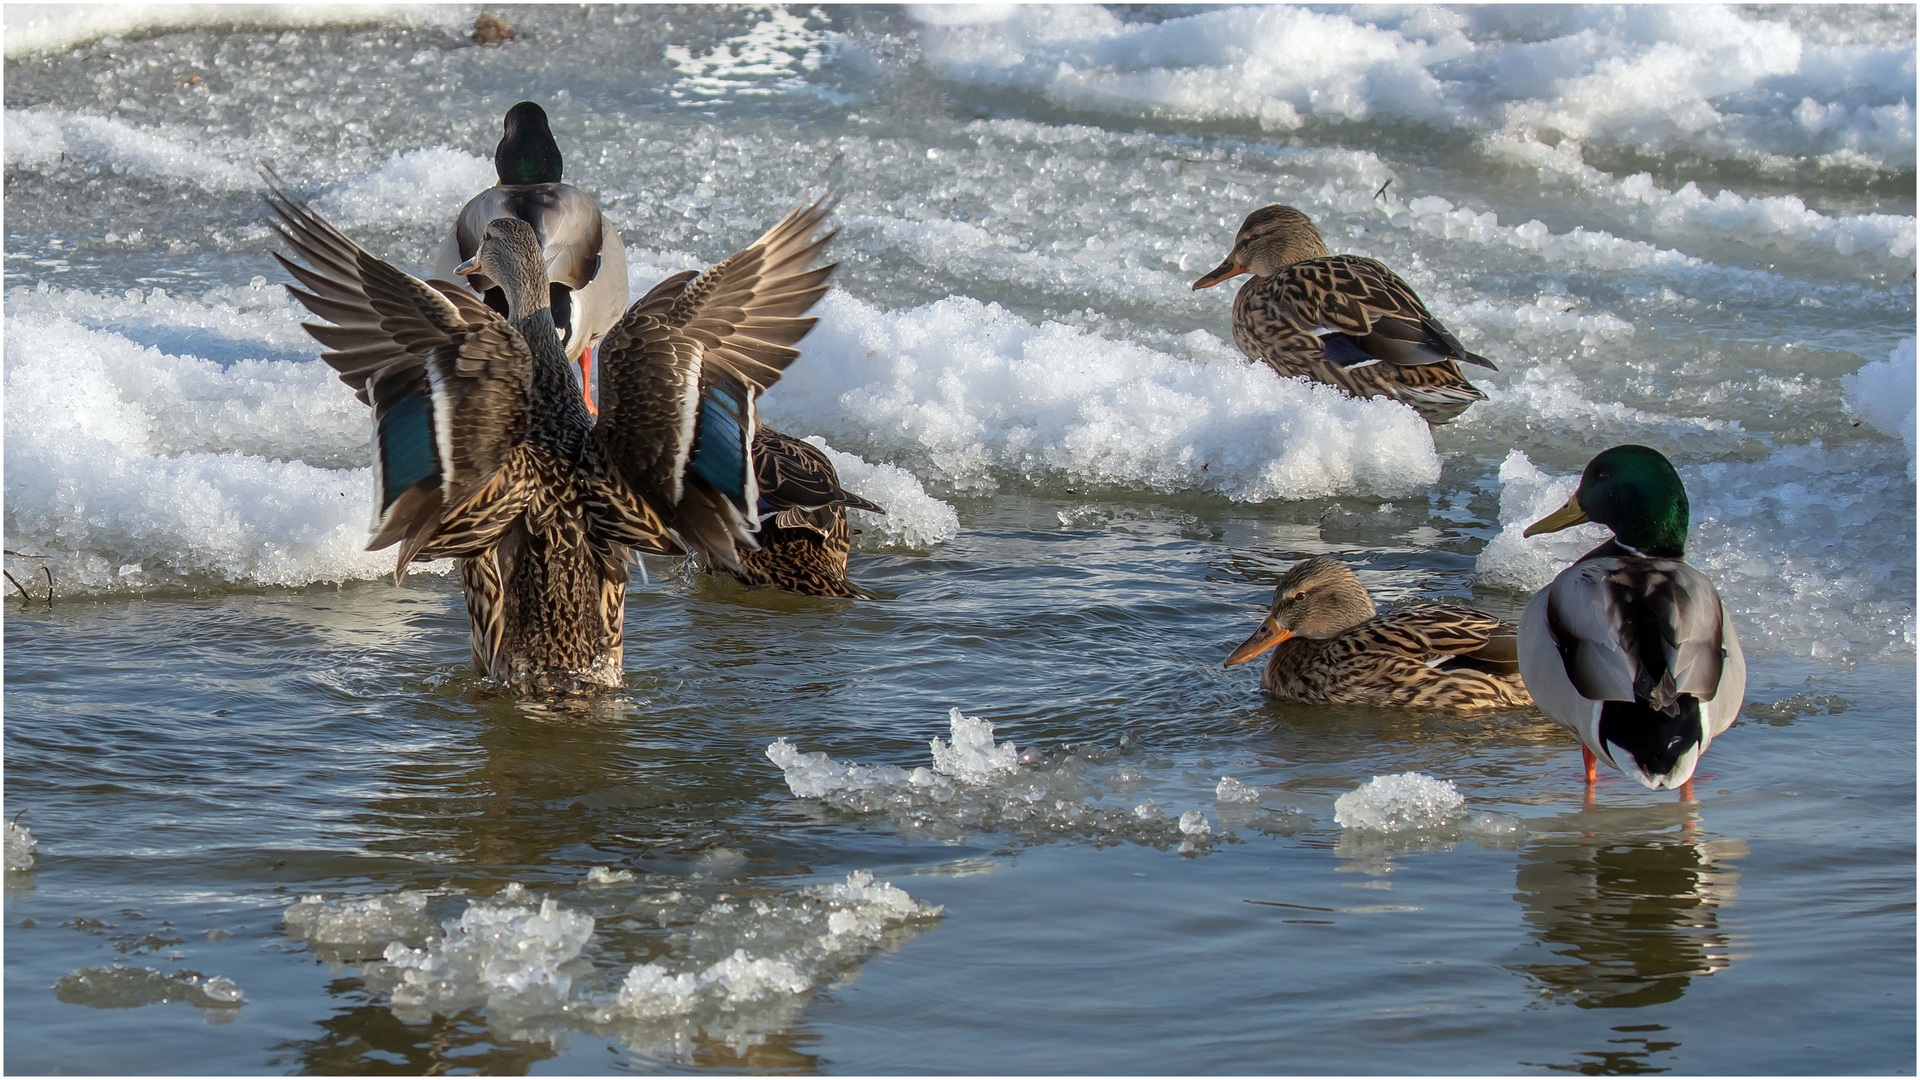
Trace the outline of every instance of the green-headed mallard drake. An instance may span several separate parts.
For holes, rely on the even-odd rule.
[[[1292,566],[1277,584],[1269,617],[1224,662],[1230,667],[1274,649],[1262,678],[1262,689],[1276,698],[1314,704],[1473,709],[1526,706],[1531,701],[1521,682],[1515,650],[1515,627],[1481,611],[1454,605],[1419,605],[1379,615],[1364,586],[1348,566],[1328,556],[1316,556]]]
[[[740,569],[727,571],[748,587],[774,587],[817,596],[854,597],[865,595],[848,581],[846,569],[851,537],[846,512],[849,507],[884,514],[884,508],[844,490],[828,457],[814,446],[764,426],[758,429],[753,446],[759,493],[759,549],[741,553]]]
[[[1341,388],[1356,397],[1384,396],[1408,404],[1432,425],[1446,423],[1486,395],[1466,380],[1459,365],[1462,361],[1493,369],[1491,361],[1468,351],[1427,309],[1417,295],[1398,275],[1376,260],[1352,255],[1331,255],[1309,216],[1289,206],[1268,206],[1247,216],[1225,261],[1194,283],[1194,290],[1213,286],[1240,274],[1254,275],[1237,293],[1233,309],[1233,340],[1247,358],[1266,362],[1284,377],[1303,376]]]
[[[376,513],[370,550],[400,543],[396,577],[413,561],[457,557],[472,625],[474,666],[494,680],[546,689],[619,685],[622,675],[622,621],[630,550],[672,554],[690,546],[718,567],[740,569],[739,550],[753,547],[758,496],[752,452],[757,426],[756,398],[799,355],[794,346],[816,322],[804,314],[824,292],[832,267],[811,267],[829,238],[814,235],[831,208],[826,200],[797,209],[752,244],[706,271],[680,273],[652,290],[609,332],[602,345],[602,409],[597,419],[587,411],[577,370],[567,359],[551,315],[538,237],[524,221],[506,216],[488,224],[476,253],[457,272],[485,274],[502,288],[509,310],[504,318],[457,283],[419,281],[369,254],[276,186],[269,198],[282,236],[307,266],[276,256],[306,289],[288,288],[299,301],[334,325],[305,324],[328,350],[323,357],[375,412]]]
[[[462,280],[454,269],[476,254],[487,226],[496,219],[513,216],[531,225],[537,238],[550,291],[548,306],[568,359],[580,367],[589,411],[596,407],[593,401],[592,350],[625,312],[629,296],[627,265],[620,234],[602,214],[594,197],[562,181],[563,162],[544,110],[534,102],[521,102],[508,111],[494,157],[498,183],[467,202],[435,257],[434,278],[445,282]],[[484,272],[466,276],[465,283],[501,315],[508,314],[503,289]]]
[[[1612,528],[1614,537],[1586,554],[1532,598],[1521,620],[1519,658],[1524,679],[1541,711],[1574,732],[1582,744],[1586,783],[1594,785],[1596,758],[1651,789],[1678,788],[1691,799],[1691,779],[1701,753],[1735,720],[1743,701],[1746,669],[1736,633],[1710,579],[1683,561],[1690,507],[1681,478],[1665,456],[1645,446],[1625,445],[1608,449],[1589,461],[1575,494],[1561,509],[1523,530],[1526,536],[1556,531],[1591,520]]]

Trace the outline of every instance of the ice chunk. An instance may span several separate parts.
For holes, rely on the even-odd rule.
[[[782,737],[767,747],[766,757],[782,769],[792,794],[801,798],[818,798],[836,792],[903,785],[910,780],[906,770],[884,766],[875,767],[847,764],[834,761],[824,752],[802,753]]]
[[[1216,801],[1220,803],[1256,803],[1261,799],[1258,789],[1232,777],[1223,776],[1215,788]]]
[[[983,784],[1014,771],[1019,767],[1018,751],[1012,741],[996,744],[993,738],[994,726],[979,718],[965,717],[956,706],[949,711],[951,746],[946,745],[936,736],[929,742],[936,772],[972,784]]]
[[[1183,813],[1179,819],[1178,826],[1181,832],[1190,838],[1203,838],[1211,835],[1213,831],[1202,810],[1195,809]]]
[[[1335,821],[1344,828],[1391,833],[1433,828],[1454,824],[1462,819],[1465,803],[1451,781],[1440,781],[1417,771],[1397,775],[1379,776],[1338,798],[1335,804]]]
[[[993,492],[1003,480],[1164,491],[1210,491],[1242,502],[1363,493],[1398,494],[1422,489],[1439,478],[1439,464],[1428,428],[1410,409],[1384,399],[1356,400],[1329,386],[1280,378],[1209,336],[1202,360],[1177,357],[1136,343],[1103,337],[1053,321],[1037,325],[997,305],[957,296],[907,310],[883,311],[835,290],[816,306],[822,320],[807,340],[809,363],[790,368],[762,408],[769,422],[787,429],[810,430],[871,460],[890,462],[964,492]]]
[[[56,998],[66,1003],[105,1009],[135,1008],[165,1002],[185,1001],[204,1009],[232,1009],[244,1004],[244,995],[233,981],[223,976],[206,977],[196,972],[181,970],[167,976],[153,968],[113,966],[80,969],[56,980],[54,987]]]
[[[1909,337],[1893,350],[1887,359],[1868,363],[1843,380],[1846,406],[1883,432],[1901,439],[1906,447],[1906,464],[1908,479],[1916,477],[1916,338]]]
[[[589,869],[587,876],[588,883],[598,885],[606,885],[630,882],[636,878],[631,870],[614,871],[605,866],[594,866]]]
[[[28,828],[11,821],[5,823],[4,850],[4,869],[10,871],[33,869],[36,859],[37,845]]]
[[[1535,467],[1524,452],[1513,449],[1502,464],[1497,477],[1501,485],[1499,511],[1501,529],[1476,559],[1476,578],[1483,584],[1530,592],[1543,587],[1586,552],[1612,535],[1610,529],[1590,523],[1553,533],[1528,538],[1521,535],[1527,526],[1562,506],[1578,487],[1579,476],[1559,477],[1548,475]]]
[[[849,511],[849,525],[862,531],[852,542],[859,550],[877,550],[893,548],[924,549],[952,539],[959,530],[957,515],[950,504],[927,495],[919,480],[902,468],[886,464],[872,464],[857,456],[836,450],[818,435],[805,440],[823,451],[832,463],[844,489],[884,507],[885,515],[856,509]]]
[[[432,926],[425,913],[427,898],[425,893],[410,890],[393,894],[355,900],[327,901],[322,895],[308,895],[287,909],[283,916],[285,935],[292,940],[304,940],[323,945],[367,944],[381,946],[393,941],[420,940],[432,931]]]
[[[476,901],[457,919],[444,923],[444,936],[417,950],[396,942],[388,946],[384,957],[399,979],[391,994],[396,1015],[423,1019],[430,1014],[453,1015],[466,1008],[483,1007],[513,1017],[538,1016],[560,1009],[567,1001],[577,969],[572,965],[594,932],[594,918],[544,897],[536,908],[514,899],[503,902]]]

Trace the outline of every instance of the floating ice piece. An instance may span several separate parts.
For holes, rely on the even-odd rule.
[[[819,798],[833,793],[898,786],[909,782],[909,775],[905,770],[887,766],[866,766],[836,762],[824,752],[803,753],[791,745],[784,736],[767,747],[766,757],[782,769],[792,794],[801,798]]]
[[[10,871],[33,869],[36,859],[37,845],[28,828],[10,821],[5,824],[4,849],[4,869]]]
[[[167,976],[153,968],[112,966],[80,969],[58,979],[54,986],[56,998],[65,1003],[105,1009],[132,1008],[164,1002],[185,1001],[204,1009],[232,1009],[244,1004],[244,994],[232,980],[224,976],[207,977],[196,972],[181,970]]]
[[[547,897],[536,907],[518,902],[518,896],[505,902],[476,901],[457,919],[444,923],[444,936],[417,950],[396,941],[388,946],[384,957],[399,979],[391,994],[396,1016],[423,1019],[431,1014],[452,1015],[466,1008],[481,1007],[511,1016],[538,1016],[560,1009],[568,999],[575,972],[571,965],[594,932],[594,918]]]
[[[596,885],[606,885],[630,882],[636,879],[634,873],[629,870],[612,871],[608,866],[594,866],[589,869],[587,876],[588,883]]]
[[[1417,771],[1397,775],[1379,776],[1338,798],[1335,804],[1335,820],[1341,827],[1388,833],[1434,828],[1457,823],[1464,818],[1465,801],[1451,781],[1440,781]]]
[[[378,946],[397,941],[422,939],[434,929],[425,914],[427,894],[409,890],[394,894],[355,900],[328,901],[321,895],[308,895],[287,909],[283,916],[285,935],[292,940],[305,940],[320,945],[370,944]]]
[[[1019,766],[1018,752],[1012,741],[996,744],[993,738],[993,725],[979,718],[965,717],[956,706],[949,711],[951,746],[946,745],[936,736],[929,742],[936,772],[972,784],[983,784],[1017,770]]]
[[[1143,821],[1153,821],[1163,819],[1165,815],[1161,807],[1153,800],[1149,799],[1133,808],[1132,813],[1134,817]]]
[[[1906,448],[1908,479],[1916,477],[1916,338],[1909,337],[1893,350],[1887,359],[1868,363],[1853,374],[1843,378],[1846,406],[1883,432],[1903,440]]]
[[[1202,838],[1210,836],[1213,831],[1203,812],[1197,809],[1184,812],[1178,821],[1178,827],[1183,834],[1191,838]]]
[[[1222,803],[1257,803],[1260,799],[1259,790],[1253,786],[1229,776],[1223,776],[1215,788],[1216,801]]]

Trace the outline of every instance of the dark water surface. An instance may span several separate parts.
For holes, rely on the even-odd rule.
[[[855,605],[759,595],[673,578],[635,591],[629,689],[610,699],[539,706],[490,694],[464,673],[465,615],[449,584],[436,578],[244,595],[67,603],[7,618],[7,798],[46,840],[36,869],[7,877],[7,1068],[19,1072],[717,1069],[952,1072],[1901,1071],[1913,1066],[1912,678],[1903,668],[1836,674],[1781,661],[1755,663],[1753,699],[1822,698],[1817,712],[1741,721],[1709,754],[1691,806],[1609,776],[1583,809],[1572,740],[1530,713],[1481,719],[1263,704],[1250,671],[1218,669],[1262,592],[1244,578],[1276,549],[1315,550],[1298,525],[1237,507],[1106,506],[1120,520],[1100,529],[1046,527],[1067,504],[1010,498],[968,514],[962,535],[934,558],[861,557],[859,579],[898,597]],[[558,1046],[504,1039],[482,1011],[403,1025],[351,965],[331,965],[282,933],[281,914],[300,896],[432,891],[447,900],[491,895],[512,881],[593,912],[608,892],[678,889],[778,894],[866,869],[943,911],[749,1036],[647,1046],[576,1030]],[[1140,782],[1101,801],[1216,810],[1211,789],[1222,774],[1270,789],[1267,805],[1297,811],[1290,833],[1243,830],[1194,852],[1010,828],[943,841],[793,798],[762,752],[777,736],[845,760],[918,764],[952,704],[984,715],[1021,747],[1120,743]],[[1519,815],[1525,833],[1496,839],[1356,834],[1333,825],[1331,801],[1375,774],[1411,770],[1455,780],[1471,806]],[[226,975],[246,994],[241,1008],[60,1002],[47,988],[75,969],[113,964]],[[614,979],[629,958],[675,955],[660,931],[601,924],[587,954]],[[1458,566],[1381,546],[1372,565],[1423,594],[1458,590]],[[636,871],[633,884],[585,886],[593,865]]]

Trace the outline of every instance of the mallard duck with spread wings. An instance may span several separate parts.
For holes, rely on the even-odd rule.
[[[1459,365],[1463,362],[1494,369],[1493,362],[1469,351],[1428,310],[1410,286],[1378,260],[1330,253],[1309,216],[1291,207],[1275,205],[1256,210],[1244,220],[1226,260],[1193,284],[1195,291],[1246,273],[1254,275],[1237,293],[1233,309],[1233,337],[1247,358],[1266,362],[1284,377],[1302,376],[1339,387],[1355,397],[1384,396],[1407,404],[1431,424],[1444,424],[1487,395],[1466,380]]]
[[[1525,536],[1558,531],[1590,520],[1611,527],[1615,536],[1583,556],[1532,598],[1521,619],[1519,660],[1525,683],[1542,711],[1575,733],[1582,746],[1586,785],[1592,790],[1599,760],[1651,789],[1678,789],[1691,800],[1691,780],[1700,755],[1739,715],[1747,671],[1735,630],[1711,580],[1684,561],[1690,509],[1683,482],[1666,456],[1646,446],[1624,445],[1604,451],[1589,462],[1574,496],[1559,510],[1524,529]]]
[[[549,289],[548,307],[568,360],[579,367],[590,411],[594,409],[593,349],[624,313],[629,297],[627,266],[621,236],[589,193],[562,182],[563,159],[543,108],[526,100],[509,109],[494,158],[498,184],[473,197],[461,211],[435,258],[434,279],[463,283],[504,317],[508,312],[504,289],[483,271],[460,276],[455,269],[477,254],[488,224],[503,217],[518,218],[533,227]]]
[[[748,587],[774,587],[812,595],[850,598],[866,595],[848,580],[846,570],[850,545],[849,508],[884,514],[885,508],[842,489],[835,469],[823,451],[810,444],[763,426],[756,432],[754,455],[759,492],[760,529],[758,550],[741,552],[741,568],[727,572]]]
[[[795,210],[754,243],[706,271],[676,274],[635,304],[608,334],[602,349],[604,402],[597,421],[585,407],[582,385],[555,328],[537,233],[510,215],[489,223],[474,256],[456,269],[498,282],[509,308],[504,318],[457,283],[418,280],[371,255],[274,184],[268,199],[282,236],[306,266],[275,255],[304,288],[287,287],[304,306],[333,325],[305,324],[328,351],[322,356],[375,412],[376,513],[370,550],[399,544],[396,578],[415,560],[458,558],[472,627],[475,669],[498,681],[544,689],[619,685],[622,677],[622,621],[630,552],[700,551],[711,564],[734,570],[756,541],[758,485],[752,450],[757,432],[757,398],[800,353],[793,347],[816,321],[803,315],[824,292],[832,267],[811,265],[831,237],[815,235],[832,207],[826,199]]]
[[[1277,584],[1269,617],[1224,662],[1229,667],[1274,650],[1262,677],[1262,689],[1277,699],[1315,704],[1464,709],[1520,707],[1531,703],[1519,676],[1514,626],[1476,609],[1461,606],[1422,604],[1379,615],[1363,584],[1348,566],[1329,556],[1316,556],[1292,566]]]

